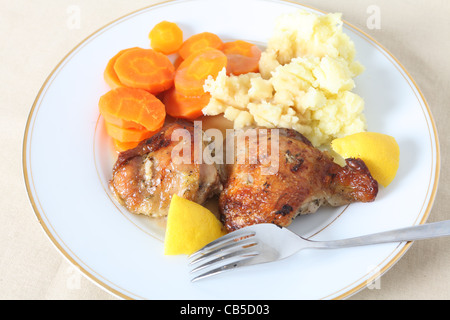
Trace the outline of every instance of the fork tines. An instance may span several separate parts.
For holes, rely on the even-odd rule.
[[[193,273],[203,270],[206,271],[190,280],[193,282],[203,278],[246,265],[249,259],[253,258],[260,253],[255,249],[258,243],[254,238],[256,233],[253,231],[238,230],[228,234],[210,243],[198,251],[189,256],[189,265],[193,265],[204,262],[190,271]]]

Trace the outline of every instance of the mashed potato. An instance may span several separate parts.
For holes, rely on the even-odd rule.
[[[354,45],[348,36],[342,32],[342,23],[340,14],[332,14],[321,16],[303,11],[281,16],[277,20],[273,37],[269,40],[267,48],[262,54],[259,67],[261,73],[250,73],[237,76],[227,76],[224,68],[215,79],[210,78],[205,82],[204,89],[211,94],[211,100],[203,110],[204,115],[214,115],[223,114],[225,118],[234,122],[234,128],[238,129],[250,126],[262,126],[272,128],[290,128],[302,133],[317,147],[328,145],[332,139],[363,131],[366,127],[363,111],[364,107],[363,99],[351,91],[355,86],[354,78],[364,70],[361,64],[354,60],[355,52]]]
[[[353,43],[346,34],[342,32],[342,25],[341,14],[337,13],[320,16],[304,11],[298,11],[292,14],[285,14],[276,19],[274,32],[268,43],[266,51],[262,54],[260,67],[260,71],[263,77],[267,78],[271,76],[271,72],[275,70],[277,66],[289,63],[293,58],[310,56],[322,58],[326,56],[332,59],[342,60],[346,62],[354,77],[363,71],[363,68],[359,62],[354,61],[355,55],[355,49]]]

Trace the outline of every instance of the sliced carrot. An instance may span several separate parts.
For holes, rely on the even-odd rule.
[[[240,40],[235,41],[224,43],[222,50],[226,55],[228,60],[227,67],[227,75],[231,74],[238,75],[247,73],[252,72],[259,72],[259,62],[261,55],[261,50],[255,45],[251,43]]]
[[[139,48],[124,53],[119,57],[114,65],[114,69],[121,83],[128,87],[138,88],[146,90],[154,94],[167,90],[173,85],[173,81],[175,69],[172,63],[167,56],[152,49],[143,49]]]
[[[174,82],[175,87],[180,94],[187,96],[198,96],[204,94],[203,85],[208,76],[216,77],[219,72],[227,65],[227,57],[223,52],[216,49],[208,48],[196,54],[191,55],[181,63],[176,72]]]
[[[120,152],[135,148],[140,142],[141,141],[123,142],[113,139],[113,142],[116,150]]]
[[[119,87],[108,92],[102,96],[99,101],[99,109],[101,114],[106,118],[112,117],[121,119],[125,121],[136,123],[144,127],[148,131],[155,131],[161,128],[164,122],[166,114],[164,104],[152,94],[142,89]]]
[[[147,129],[143,126],[133,121],[128,121],[111,115],[106,113],[102,115],[105,120],[105,121],[122,128],[131,129],[144,130]]]
[[[176,23],[171,22],[167,21],[162,21],[154,26],[154,28],[149,32],[149,37],[151,41],[151,47],[155,50],[163,53],[167,55],[177,52],[183,43],[183,33]]]
[[[199,33],[192,36],[185,40],[179,50],[179,53],[182,58],[185,59],[190,55],[206,48],[213,48],[221,50],[223,45],[223,41],[216,34],[208,32],[202,32],[204,33]]]
[[[165,93],[163,101],[166,107],[166,110],[169,115],[175,118],[181,118],[191,120],[193,120],[203,115],[202,110],[208,103],[210,99],[210,93],[205,93],[199,96],[185,96],[179,93],[176,88],[172,88]]]
[[[110,123],[105,121],[106,130],[109,136],[118,141],[123,142],[128,142],[141,141],[148,138],[152,136],[156,132],[145,130],[127,129],[116,126]]]
[[[173,64],[174,64],[175,69],[178,69],[179,65],[185,60],[179,55],[178,55]]]
[[[119,51],[115,56],[110,59],[105,69],[104,74],[104,79],[107,84],[113,89],[119,87],[124,85],[120,82],[120,81],[114,69],[114,65],[118,58],[124,53],[131,50],[138,49],[140,49],[137,47],[132,47],[134,48],[130,48]]]

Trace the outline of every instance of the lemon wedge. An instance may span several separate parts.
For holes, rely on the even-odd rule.
[[[374,179],[378,181],[383,187],[387,187],[392,182],[395,177],[399,167],[400,153],[400,148],[394,137],[385,134],[373,132],[362,132],[333,140],[330,147],[337,153],[344,158],[359,158],[364,161]]]
[[[191,254],[200,249],[210,242],[226,234],[221,223],[211,211],[196,203],[173,194],[168,215],[164,246],[164,255],[170,255]]]

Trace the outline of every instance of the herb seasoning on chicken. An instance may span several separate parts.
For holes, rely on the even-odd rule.
[[[176,194],[184,198],[200,204],[204,203],[207,199],[216,195],[222,190],[222,186],[218,168],[215,164],[195,163],[194,158],[195,151],[188,155],[188,161],[179,163],[172,156],[173,149],[181,143],[191,143],[189,150],[194,150],[194,126],[189,122],[184,123],[175,122],[168,125],[152,137],[141,142],[136,148],[120,153],[113,169],[113,175],[110,183],[110,187],[117,200],[132,213],[147,215],[153,217],[162,217],[167,215],[172,195]],[[178,128],[190,134],[190,139],[186,141],[172,141],[172,135]]]

